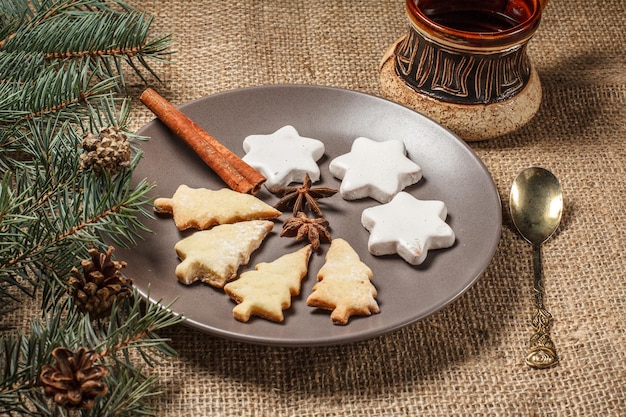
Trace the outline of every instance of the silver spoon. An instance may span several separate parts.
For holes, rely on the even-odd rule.
[[[513,222],[519,232],[533,247],[534,286],[535,310],[532,322],[536,333],[530,338],[530,349],[525,361],[530,367],[542,369],[550,367],[558,363],[558,358],[554,344],[549,335],[549,328],[552,321],[552,315],[544,308],[544,289],[542,283],[542,270],[541,245],[552,235],[559,225],[561,219],[563,208],[562,188],[557,178],[548,170],[536,167],[532,167],[524,170],[517,176],[512,185],[510,195],[510,209]]]

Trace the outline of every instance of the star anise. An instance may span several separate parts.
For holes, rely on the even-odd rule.
[[[319,216],[323,215],[322,211],[319,206],[317,200],[323,198],[329,197],[337,193],[337,190],[325,187],[312,187],[312,182],[307,172],[301,186],[288,186],[282,187],[274,192],[280,199],[274,207],[278,210],[285,211],[291,208],[295,217],[298,213],[304,211],[307,205]]]
[[[298,212],[296,216],[287,218],[283,224],[283,230],[280,236],[291,237],[295,237],[296,241],[300,241],[306,238],[312,246],[313,250],[317,251],[321,242],[331,242],[332,238],[328,230],[329,222],[323,218],[308,218],[304,212]]]

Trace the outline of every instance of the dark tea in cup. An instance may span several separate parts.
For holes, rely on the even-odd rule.
[[[533,11],[526,1],[504,0],[417,0],[415,5],[424,15],[437,24],[454,30],[477,33],[500,32],[510,30],[528,20],[532,15]]]

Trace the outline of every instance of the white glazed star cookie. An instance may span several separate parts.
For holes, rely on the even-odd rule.
[[[269,135],[251,135],[245,138],[243,147],[246,154],[242,159],[265,176],[268,180],[264,183],[270,191],[274,191],[279,187],[288,185],[293,182],[302,182],[307,172],[312,182],[318,181],[320,177],[320,170],[317,162],[323,155],[325,151],[324,143],[316,139],[301,137],[293,126],[287,125]]]
[[[373,255],[378,256],[397,253],[406,261],[413,265],[419,265],[425,260],[429,250],[451,247],[455,241],[455,233],[445,221],[447,214],[447,208],[443,202],[434,200],[427,201],[419,200],[405,192],[400,192],[388,203],[363,210],[361,221],[363,225],[370,233],[368,248]]]
[[[235,277],[239,267],[248,263],[251,254],[259,247],[266,236],[272,230],[274,222],[265,220],[255,220],[229,224],[219,225],[208,230],[198,231],[175,244],[175,250],[182,262],[176,268],[176,275],[180,282],[187,285],[199,280],[217,288],[222,288],[227,282]]]
[[[341,180],[340,193],[345,200],[352,200],[370,197],[382,203],[387,203],[399,192],[408,186],[418,182],[422,178],[421,168],[406,156],[404,143],[397,140],[378,142],[364,137],[360,137],[354,140],[350,152],[335,158],[330,162],[329,169],[334,176]]]
[[[162,213],[171,213],[178,230],[184,230],[190,228],[196,228],[202,230],[206,229],[216,224],[222,224],[233,223],[246,220],[267,220],[279,217],[282,213],[253,195],[240,193],[227,188],[212,190],[201,188],[194,189],[181,184],[177,189],[172,198],[157,198],[154,203],[155,211]]]

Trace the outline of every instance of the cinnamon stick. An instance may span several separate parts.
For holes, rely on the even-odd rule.
[[[266,178],[231,151],[151,88],[147,88],[140,96],[140,101],[158,117],[173,133],[179,137],[198,154],[201,158],[230,188],[238,192],[256,194]]]

